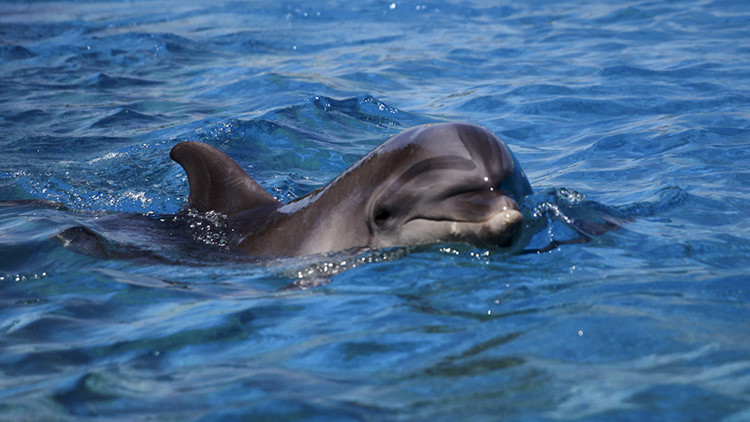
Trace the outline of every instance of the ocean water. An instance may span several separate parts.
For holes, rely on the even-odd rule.
[[[427,1],[202,2],[186,1],[0,3],[0,420],[69,420],[93,417],[103,420],[667,420],[750,421],[750,9],[745,1],[716,0],[551,2]],[[170,147],[183,140],[201,140],[225,150],[276,197],[287,202],[323,185],[388,137],[414,125],[455,119],[485,125],[510,145],[537,193],[524,202],[530,248],[573,237],[565,213],[595,217],[602,212],[619,216],[623,228],[537,254],[447,245],[256,262],[226,252],[214,220],[178,213],[187,200],[187,181],[182,169],[168,158]],[[73,227],[84,227],[100,235],[103,243],[75,242],[80,247],[66,248],[54,237]],[[190,242],[169,242],[179,232]]]

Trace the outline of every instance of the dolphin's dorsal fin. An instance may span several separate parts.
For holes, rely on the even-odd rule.
[[[227,215],[231,215],[243,210],[261,207],[277,207],[282,204],[274,198],[249,176],[237,163],[224,153],[212,146],[197,141],[187,141],[174,146],[170,153],[170,157],[184,168],[188,178],[190,189],[189,206],[200,212],[214,211]]]

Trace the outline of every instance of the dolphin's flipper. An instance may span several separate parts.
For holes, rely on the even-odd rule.
[[[170,157],[183,167],[188,177],[190,187],[189,206],[200,212],[214,211],[227,215],[231,215],[241,211],[260,207],[268,208],[282,205],[258,184],[231,158],[219,150],[209,145],[198,142],[189,141],[178,144],[171,150]]]

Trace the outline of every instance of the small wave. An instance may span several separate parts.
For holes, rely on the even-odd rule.
[[[21,111],[17,113],[3,116],[0,124],[2,124],[2,121],[11,122],[21,124],[31,124],[47,122],[52,118],[52,114],[39,109],[31,109],[29,110]]]
[[[304,98],[301,103],[277,108],[250,120],[230,119],[221,122],[208,124],[180,135],[178,139],[191,139],[197,133],[200,139],[206,142],[232,147],[236,143],[244,143],[243,150],[237,151],[240,157],[248,154],[246,148],[258,145],[259,150],[252,150],[253,155],[279,145],[285,154],[291,153],[290,147],[318,147],[320,154],[331,154],[331,151],[325,151],[320,148],[334,146],[341,151],[362,154],[383,141],[390,135],[400,130],[432,121],[427,118],[401,110],[369,95],[340,99],[319,95]],[[265,144],[265,148],[261,148],[261,144]]]
[[[520,106],[521,112],[525,114],[540,115],[554,114],[558,116],[573,116],[577,115],[600,116],[619,116],[636,115],[644,113],[641,109],[613,100],[609,100],[575,97],[560,97],[562,98],[548,99],[524,103]]]
[[[21,60],[37,56],[34,53],[25,48],[21,46],[15,45],[10,45],[4,44],[0,46],[0,59],[5,60]]]
[[[529,102],[529,99],[542,98],[547,98],[547,104],[562,100],[557,98],[560,98],[577,95],[578,91],[568,87],[560,85],[544,84],[532,84],[515,88],[507,92],[497,94],[483,95],[474,95],[458,107],[462,110],[483,113],[506,109],[510,106],[516,107],[520,104],[535,104]],[[551,107],[549,104],[544,107]],[[532,106],[523,106],[529,108]]]
[[[529,196],[524,200],[523,209],[526,220],[522,244],[525,253],[534,252],[545,252],[567,243],[582,243],[611,231],[619,230],[635,219],[658,215],[680,206],[687,201],[688,195],[684,189],[674,186],[661,189],[652,200],[639,202],[620,206],[610,206],[594,201],[586,199],[585,195],[567,188],[548,189]]]
[[[655,194],[655,198],[647,201],[642,201],[616,207],[618,212],[630,218],[647,217],[658,215],[685,204],[688,200],[690,196],[686,190],[678,186],[669,186],[661,189]]]
[[[198,60],[206,54],[208,54],[210,50],[199,43],[188,38],[171,33],[147,33],[132,32],[128,33],[107,36],[97,39],[103,48],[99,47],[105,51],[106,47],[110,45],[120,47],[127,46],[129,50],[121,52],[135,59],[134,55],[139,54],[147,53],[145,57],[153,58],[163,56],[172,56],[173,59],[180,59],[188,61]]]
[[[677,80],[685,79],[690,80],[698,78],[711,78],[716,69],[719,65],[708,62],[704,62],[697,64],[692,62],[674,64],[668,68],[664,69],[655,69],[644,67],[640,67],[629,65],[617,65],[605,67],[598,72],[601,76],[609,78],[632,78],[642,81],[644,77],[648,80],[657,80],[661,79],[673,82]]]
[[[90,87],[94,87],[104,89],[113,89],[148,86],[158,85],[162,82],[157,81],[135,78],[119,76],[111,76],[103,73],[99,73],[93,77],[86,78],[82,85]]]
[[[394,107],[390,106],[374,97],[368,95],[340,100],[326,97],[316,96],[307,100],[316,108],[326,112],[341,114],[360,122],[366,122],[380,126],[393,126],[404,127],[400,118],[400,114],[408,119],[411,115],[400,110]]]
[[[163,120],[160,117],[138,112],[132,109],[126,108],[120,108],[115,112],[94,122],[91,126],[97,128],[112,128],[110,127],[124,128],[150,123],[159,122]]]
[[[254,36],[257,35],[257,31],[252,31],[241,31],[224,34],[211,38],[210,42],[226,51],[230,51],[241,54],[254,53],[273,53],[287,51],[270,43],[255,39]]]

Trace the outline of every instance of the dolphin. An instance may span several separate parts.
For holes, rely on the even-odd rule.
[[[200,213],[216,212],[226,216],[229,246],[260,258],[292,257],[366,248],[382,248],[450,242],[466,243],[483,247],[509,247],[519,235],[523,220],[518,204],[523,197],[533,192],[521,167],[508,148],[495,134],[482,127],[466,123],[440,123],[414,127],[392,137],[366,155],[325,186],[286,204],[281,203],[260,186],[233,160],[215,147],[196,141],[182,142],[173,147],[169,156],[183,167],[187,175],[190,189],[188,207]]]

